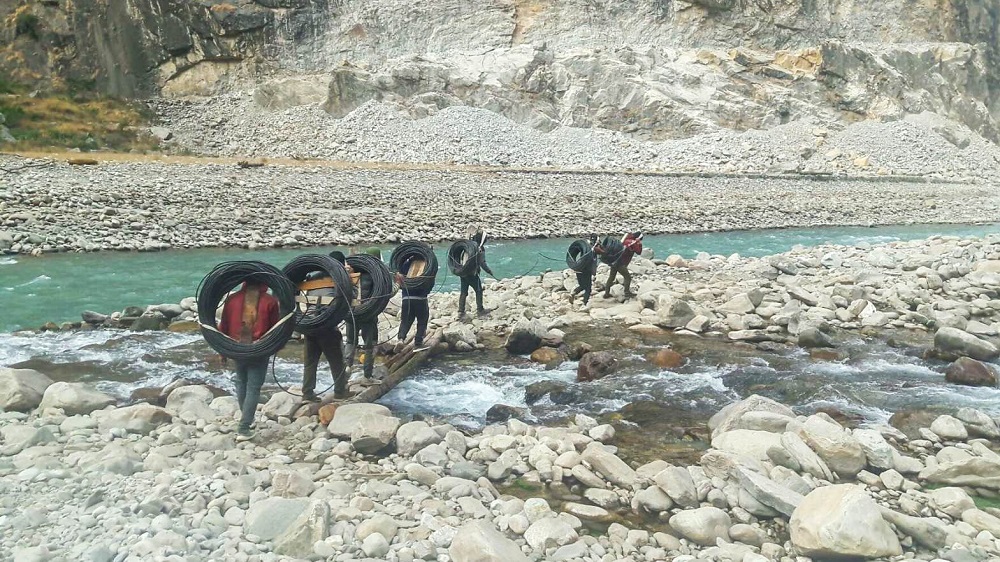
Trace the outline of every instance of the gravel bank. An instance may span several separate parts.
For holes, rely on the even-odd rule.
[[[807,118],[762,130],[712,132],[688,138],[646,142],[612,130],[560,127],[546,133],[484,109],[458,105],[448,107],[417,120],[390,103],[370,101],[338,120],[316,105],[304,105],[282,110],[267,110],[258,105],[251,94],[233,93],[197,102],[159,100],[154,105],[165,127],[171,130],[177,147],[207,155],[306,158],[366,162],[429,163],[571,169],[683,171],[692,172],[759,173],[816,172],[855,176],[916,175],[948,180],[976,178],[992,182],[1000,170],[1000,148],[966,127],[929,111],[890,121],[862,121],[851,124],[819,124]]]
[[[118,162],[81,167],[52,162],[38,167],[16,169],[23,165],[41,162],[0,155],[0,166],[15,171],[3,174],[5,189],[0,192],[0,252],[19,253],[84,250],[148,250],[201,247],[265,247],[392,242],[413,238],[432,241],[460,238],[469,223],[486,223],[499,238],[549,237],[639,229],[653,233],[805,226],[993,221],[999,215],[1000,193],[991,185],[863,180],[823,180],[728,177],[672,177],[643,174],[596,174],[497,172],[402,171],[303,166],[268,166],[243,170],[233,165]]]

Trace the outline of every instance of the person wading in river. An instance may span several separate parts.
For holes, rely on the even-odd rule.
[[[489,275],[495,279],[495,275],[487,264],[485,258],[485,249],[486,235],[482,230],[477,228],[474,233],[469,237],[478,245],[477,262],[473,274],[461,277],[461,287],[459,303],[459,318],[465,317],[466,303],[469,289],[472,288],[476,295],[477,314],[482,316],[488,313],[484,306],[483,299],[483,287],[480,275],[480,270],[486,271]]]
[[[280,319],[279,303],[276,298],[268,294],[268,286],[259,279],[253,278],[247,280],[241,290],[231,295],[225,302],[219,327],[219,331],[231,338],[242,343],[250,343],[263,337]],[[251,425],[254,420],[261,390],[266,374],[269,357],[263,357],[252,360],[235,360],[237,398],[241,412],[241,418],[238,426],[237,441],[243,441],[252,439]],[[222,362],[224,366],[226,359],[223,355]]]
[[[610,274],[605,286],[604,298],[610,298],[610,290],[615,281],[617,274],[621,273],[623,280],[623,284],[625,288],[624,298],[634,297],[635,295],[631,290],[631,276],[628,270],[628,266],[632,260],[633,256],[642,252],[642,242],[643,234],[640,230],[626,234],[622,239],[623,249],[620,256],[614,261],[610,267]],[[606,250],[599,245],[595,247],[595,251],[600,254],[605,254]]]
[[[578,294],[583,293],[583,305],[587,306],[592,293],[593,280],[596,275],[598,261],[595,257],[588,260],[585,268],[581,271],[575,271],[576,276],[578,283],[578,287],[574,289],[570,295],[570,302],[572,303]],[[598,245],[598,236],[595,234],[590,237],[591,253],[595,252]],[[580,259],[586,258],[582,255]]]
[[[375,355],[375,346],[378,340],[378,320],[377,315],[373,320],[356,322],[352,317],[348,317],[347,322],[348,337],[352,358],[357,350],[360,337],[364,342],[364,347],[362,352],[363,360],[363,374],[367,382],[371,382],[373,372]],[[346,265],[355,287],[357,303],[371,298],[374,291],[374,282],[370,275],[363,275],[359,273],[354,273],[350,266]],[[376,248],[370,248],[364,252],[381,260],[381,252]]]
[[[342,343],[342,334],[337,326],[332,326],[304,336],[304,371],[302,388],[303,398],[308,401],[320,401],[315,392],[318,366],[321,355],[325,357],[329,365],[334,382],[334,398],[344,399],[352,396],[347,387],[348,378],[345,367]],[[309,275],[299,288],[306,292],[307,298],[330,299],[342,296],[329,277],[323,272],[317,272]],[[328,255],[345,265],[345,257],[342,252],[334,251]]]
[[[426,284],[427,288],[422,285],[416,289],[408,289],[404,283],[404,277],[417,277],[423,274],[424,263],[418,256],[412,256],[404,261],[395,277],[397,284],[401,289],[402,296],[401,319],[398,334],[398,342],[404,342],[412,325],[416,320],[416,332],[414,340],[414,348],[422,348],[429,318],[428,294],[432,284]]]

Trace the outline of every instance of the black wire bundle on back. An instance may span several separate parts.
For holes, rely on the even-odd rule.
[[[317,254],[306,254],[295,258],[283,268],[283,273],[296,288],[311,273],[322,272],[333,279],[335,296],[331,302],[325,305],[307,304],[304,311],[295,306],[295,331],[309,335],[318,331],[335,327],[351,314],[350,300],[353,294],[350,278],[342,263],[328,256]]]
[[[228,358],[242,361],[265,358],[276,353],[287,343],[295,327],[291,315],[295,307],[295,287],[283,273],[272,265],[258,261],[232,261],[219,264],[200,282],[196,295],[201,332],[206,341],[215,351]],[[241,343],[218,331],[216,312],[232,290],[250,278],[259,279],[267,285],[279,303],[280,321],[258,340],[251,343]]]
[[[474,240],[460,240],[453,243],[448,252],[448,264],[449,268],[454,275],[461,277],[475,275],[478,269],[478,264],[479,246]]]
[[[608,265],[614,265],[621,257],[625,251],[623,243],[619,240],[611,236],[606,236],[601,242],[600,244],[604,251],[600,258],[602,262]]]
[[[392,272],[397,274],[408,259],[413,258],[424,261],[425,265],[422,275],[404,278],[403,285],[407,290],[414,293],[429,294],[434,286],[438,269],[438,260],[432,249],[428,244],[418,241],[406,241],[394,249],[389,261]]]
[[[378,315],[386,308],[393,294],[393,287],[392,276],[388,268],[380,259],[368,254],[359,254],[347,257],[346,262],[356,272],[364,276],[370,276],[372,283],[371,294],[368,296],[362,295],[360,303],[352,308],[353,320],[358,323],[364,323],[377,319]]]
[[[589,272],[591,269],[596,259],[596,255],[592,248],[590,243],[582,239],[578,239],[571,243],[567,251],[566,258],[567,267],[577,272]]]

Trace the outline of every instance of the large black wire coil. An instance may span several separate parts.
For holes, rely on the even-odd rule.
[[[335,295],[332,302],[325,305],[307,304],[304,311],[299,307],[295,307],[295,330],[306,335],[333,328],[351,315],[351,303],[353,292],[350,278],[342,263],[328,256],[317,254],[305,254],[295,258],[282,269],[284,274],[296,288],[311,273],[322,272],[333,279]]]
[[[405,262],[412,258],[424,261],[425,265],[423,272],[420,276],[403,278],[403,286],[411,294],[429,294],[434,287],[438,266],[438,260],[432,249],[428,244],[418,241],[406,241],[395,248],[389,260],[390,266],[393,273],[398,273]]]
[[[571,243],[567,251],[566,258],[567,267],[579,273],[590,272],[596,260],[596,255],[590,243],[582,239],[578,239]]]
[[[387,306],[393,293],[393,286],[392,275],[387,267],[380,259],[368,254],[360,254],[347,257],[346,262],[355,272],[370,278],[372,282],[371,294],[366,296],[362,290],[360,303],[352,308],[352,316],[354,321],[358,323],[369,322],[376,319]]]
[[[287,343],[295,327],[293,319],[288,317],[295,307],[295,286],[282,272],[272,265],[258,261],[232,261],[219,264],[199,282],[196,295],[199,319],[202,334],[208,344],[221,355],[234,360],[243,361],[266,358],[276,353]],[[234,288],[251,278],[260,280],[267,285],[279,304],[280,322],[259,339],[251,343],[241,343],[218,331],[216,312]]]
[[[600,258],[602,262],[608,265],[614,265],[623,256],[625,249],[623,243],[618,239],[611,236],[606,236],[601,242],[600,244],[604,251]]]
[[[451,272],[455,275],[461,277],[473,276],[477,274],[479,268],[478,264],[479,248],[478,244],[472,240],[460,240],[453,243],[448,252],[448,265]]]

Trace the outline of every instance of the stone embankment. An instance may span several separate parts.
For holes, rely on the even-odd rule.
[[[1000,214],[1000,192],[991,185],[947,182],[802,177],[672,176],[650,174],[368,169],[318,165],[268,165],[251,168],[219,163],[107,162],[91,166],[73,166],[63,162],[0,156],[0,172],[5,188],[0,194],[0,253],[37,254],[65,251],[146,251],[207,247],[274,248],[391,243],[409,239],[432,241],[461,239],[468,224],[487,224],[493,237],[509,239],[558,237],[641,229],[648,233],[687,232],[803,226],[989,222]]]
[[[674,466],[661,460],[634,466],[617,454],[614,427],[579,414],[565,427],[535,427],[514,419],[465,435],[449,425],[398,419],[383,405],[359,404],[325,408],[316,416],[293,417],[298,405],[293,397],[279,393],[260,409],[254,442],[235,442],[236,401],[202,386],[182,386],[170,392],[163,407],[142,403],[121,407],[83,383],[54,383],[35,370],[0,370],[0,522],[6,530],[0,540],[0,555],[15,562],[67,560],[303,560],[598,561],[715,560],[804,562],[811,559],[984,560],[1000,555],[1000,511],[987,504],[1000,495],[1000,455],[994,452],[1000,432],[995,418],[969,408],[938,417],[912,437],[888,426],[847,429],[823,413],[805,417],[756,394],[724,408],[710,420],[711,446],[693,466]]]

